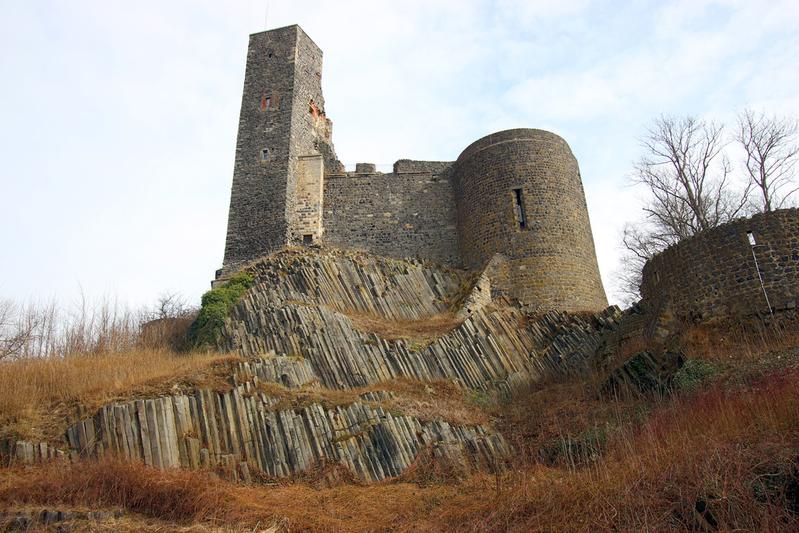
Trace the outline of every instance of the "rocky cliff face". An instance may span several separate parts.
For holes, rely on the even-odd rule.
[[[358,395],[356,400],[344,405],[331,406],[316,402],[291,408],[280,408],[278,399],[259,389],[259,375],[272,378],[275,366],[283,366],[285,361],[268,358],[241,365],[239,375],[250,373],[250,379],[226,392],[205,391],[106,405],[92,417],[74,424],[67,432],[70,448],[84,458],[98,458],[111,453],[138,460],[155,467],[221,468],[246,481],[256,477],[281,477],[296,474],[322,464],[339,463],[365,481],[375,481],[401,474],[425,447],[440,448],[458,462],[475,467],[492,467],[510,451],[501,436],[479,425],[451,424],[444,420],[422,420],[390,409],[390,392],[369,392]]]
[[[305,356],[321,384],[330,388],[358,387],[398,378],[455,380],[463,387],[483,390],[498,389],[506,393],[543,377],[578,371],[594,353],[602,330],[613,325],[619,314],[616,308],[588,317],[548,311],[530,319],[531,310],[514,305],[503,299],[478,298],[479,293],[490,293],[490,283],[480,283],[482,277],[463,271],[446,269],[419,262],[392,260],[372,255],[340,252],[311,253],[287,252],[251,266],[256,282],[233,311],[225,331],[225,348],[249,356],[270,351]]]
[[[591,365],[604,332],[615,328],[620,315],[616,307],[594,316],[532,311],[503,299],[491,300],[490,280],[485,274],[447,269],[420,262],[394,260],[362,253],[310,250],[288,250],[263,259],[247,267],[255,282],[231,313],[225,325],[220,348],[240,354],[244,360],[229,369],[229,386],[223,390],[200,388],[110,404],[71,425],[62,443],[0,442],[0,454],[27,464],[61,456],[76,460],[114,455],[159,467],[216,468],[244,480],[295,475],[322,464],[339,464],[367,482],[400,475],[425,452],[425,456],[442,458],[465,469],[497,467],[511,450],[485,418],[449,416],[446,409],[406,409],[414,403],[397,390],[397,383],[416,384],[429,392],[422,404],[442,403],[431,386],[444,383],[464,392],[462,402],[470,394],[512,395],[535,380],[582,372]]]

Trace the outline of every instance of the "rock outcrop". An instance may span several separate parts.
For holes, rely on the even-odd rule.
[[[414,261],[401,261],[364,254],[336,252],[283,252],[250,266],[256,282],[233,311],[224,331],[224,348],[248,356],[269,352],[305,356],[324,387],[335,388],[360,387],[402,377],[421,380],[452,379],[464,387],[482,390],[496,389],[506,393],[543,377],[578,372],[595,352],[602,330],[613,326],[620,312],[614,307],[593,317],[550,311],[530,318],[530,311],[502,299],[489,303],[475,296],[475,291],[490,292],[489,283],[484,277]],[[424,326],[444,316],[453,318],[432,337]]]
[[[500,435],[480,425],[451,424],[444,420],[424,420],[393,411],[382,403],[391,394],[386,391],[366,392],[355,401],[343,405],[329,406],[314,402],[295,408],[280,408],[278,399],[258,389],[262,378],[283,382],[289,372],[270,374],[273,369],[304,368],[302,361],[288,361],[283,357],[240,364],[234,376],[251,378],[224,393],[202,388],[190,394],[180,394],[108,404],[91,416],[75,423],[67,429],[68,455],[45,444],[37,445],[25,442],[6,442],[2,450],[6,456],[24,464],[38,463],[67,456],[72,460],[113,456],[129,460],[139,460],[153,467],[213,468],[227,471],[235,478],[249,481],[254,477],[282,477],[297,474],[321,464],[339,463],[365,481],[375,481],[401,474],[424,448],[443,450],[449,459],[478,468],[495,468],[509,452],[508,446]],[[288,380],[290,387],[300,386],[303,379],[298,370]]]
[[[527,308],[501,297],[492,300],[491,280],[487,272],[458,271],[417,261],[403,261],[361,253],[308,249],[282,251],[246,267],[254,282],[232,310],[223,328],[221,349],[238,353],[244,360],[231,366],[227,386],[215,389],[200,387],[171,391],[169,395],[115,402],[70,424],[62,443],[0,442],[0,456],[26,465],[65,457],[73,461],[115,456],[160,468],[213,468],[242,480],[294,476],[320,465],[339,464],[366,482],[399,476],[419,459],[438,458],[458,471],[497,468],[510,452],[509,445],[483,419],[448,418],[444,411],[405,413],[390,384],[449,381],[451,389],[509,396],[538,379],[578,374],[592,368],[603,334],[616,328],[621,313],[614,307],[593,316]]]

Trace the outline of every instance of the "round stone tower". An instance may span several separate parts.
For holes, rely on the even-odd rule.
[[[525,303],[569,311],[600,310],[608,305],[600,277],[582,183],[577,162],[568,145],[561,137],[546,131],[534,129],[514,129],[495,133],[478,140],[464,150],[454,165],[455,193],[458,211],[458,228],[462,259],[465,266],[472,268],[488,267],[493,287]]]

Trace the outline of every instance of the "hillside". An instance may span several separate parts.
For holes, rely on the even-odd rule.
[[[482,274],[354,252],[288,249],[252,263],[205,295],[198,320],[187,333],[195,346],[189,352],[147,347],[120,353],[73,354],[57,359],[7,361],[0,364],[0,452],[4,460],[0,500],[6,522],[21,527],[102,531],[375,531],[509,530],[513,531],[660,530],[666,529],[779,531],[799,528],[799,341],[794,314],[786,311],[770,321],[740,320],[694,325],[677,324],[667,312],[640,308],[573,314],[534,309],[491,293],[491,280]]]

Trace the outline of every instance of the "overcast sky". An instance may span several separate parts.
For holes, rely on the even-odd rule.
[[[89,297],[114,296],[133,305],[148,304],[164,291],[176,291],[198,301],[222,259],[248,33],[298,23],[324,51],[325,110],[334,123],[333,138],[340,159],[350,166],[359,161],[389,165],[399,158],[453,160],[469,143],[491,132],[514,127],[544,128],[560,134],[571,146],[581,167],[602,276],[611,299],[623,222],[640,217],[640,194],[626,184],[644,127],[660,113],[701,115],[728,121],[745,105],[781,114],[799,114],[799,1],[627,1],[574,0],[440,1],[328,1],[269,0],[236,1],[71,1],[0,0],[0,296],[22,299],[55,297],[69,303],[83,290]]]

